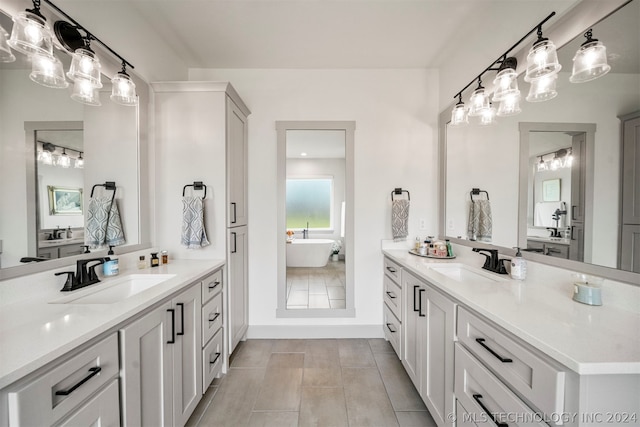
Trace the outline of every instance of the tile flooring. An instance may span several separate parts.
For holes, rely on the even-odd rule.
[[[336,261],[330,260],[325,268],[287,267],[287,309],[313,309],[330,308],[345,309],[345,265],[344,260]]]
[[[434,422],[389,343],[382,339],[302,339],[298,340],[248,340],[239,345],[233,355],[229,372],[222,379],[214,381],[187,423],[189,427],[227,426],[232,427],[252,426],[275,427],[299,426],[356,427],[436,427]]]

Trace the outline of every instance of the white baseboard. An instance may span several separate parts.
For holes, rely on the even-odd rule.
[[[359,338],[384,338],[383,325],[250,325],[247,332],[247,339],[296,339]]]

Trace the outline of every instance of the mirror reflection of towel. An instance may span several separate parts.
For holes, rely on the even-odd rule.
[[[468,222],[468,229],[467,231],[469,240],[473,240],[489,242],[492,240],[492,221],[491,206],[489,200],[476,200],[470,203]]]
[[[201,248],[210,244],[207,238],[204,223],[204,200],[200,197],[183,197],[183,216],[182,229],[181,244],[189,249],[194,249]]]
[[[408,235],[408,223],[410,200],[405,199],[392,200],[392,232],[394,241],[398,241],[405,240]]]
[[[110,196],[92,197],[89,201],[85,231],[85,244],[92,248],[98,248],[105,245],[114,246],[118,246],[125,243],[125,238],[118,207],[116,199],[112,201]]]

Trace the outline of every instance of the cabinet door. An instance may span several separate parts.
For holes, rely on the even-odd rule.
[[[39,248],[38,251],[38,257],[42,258],[53,259],[57,259],[59,251],[58,252],[58,247],[52,247],[48,248]]]
[[[403,274],[403,289],[405,306],[402,311],[403,315],[404,341],[403,364],[416,389],[420,392],[420,349],[422,317],[426,316],[421,310],[420,304],[424,295],[425,290],[420,280],[409,274]]]
[[[170,303],[166,303],[120,330],[121,348],[122,409],[123,413],[122,420],[124,426],[139,426],[143,425],[166,426],[172,425],[172,370],[173,364],[171,347],[175,341],[175,312]]]
[[[580,222],[584,222],[585,208],[586,164],[586,133],[583,132],[573,136],[572,141],[572,155],[574,159],[571,169],[571,207],[570,216],[572,226],[574,221]]]
[[[248,173],[247,153],[248,147],[248,133],[247,118],[237,106],[227,96],[227,106],[226,110],[227,120],[226,124],[227,128],[227,197],[228,209],[227,222],[229,227],[234,227],[247,224],[247,195]]]
[[[422,387],[421,395],[426,405],[438,426],[453,425],[452,420],[447,415],[453,413],[454,407],[453,380],[454,368],[455,306],[452,301],[430,287],[427,287],[423,305],[426,312],[426,329],[422,335],[421,364],[421,383]]]
[[[118,392],[118,380],[114,379],[109,386],[100,392],[89,401],[77,410],[71,416],[57,426],[59,427],[97,426],[104,427],[116,427],[120,425],[119,395]]]
[[[572,222],[571,227],[571,242],[569,248],[569,259],[579,261],[584,261],[584,223],[580,222]]]
[[[61,258],[71,256],[79,255],[83,253],[83,250],[82,245],[78,244],[73,244],[75,245],[68,245],[60,246],[59,249],[59,257]]]
[[[173,405],[174,426],[184,426],[201,398],[202,384],[202,346],[201,323],[201,285],[197,284],[173,299],[172,304],[175,315],[175,325],[176,336],[175,343],[172,347],[173,355]]]
[[[248,325],[248,289],[247,230],[247,226],[232,228],[229,233],[229,239],[228,246],[229,250],[228,257],[228,290],[229,298],[228,305],[229,309],[227,314],[229,321],[229,354],[231,354],[237,345],[245,336]]]

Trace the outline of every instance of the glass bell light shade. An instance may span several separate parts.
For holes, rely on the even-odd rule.
[[[134,106],[138,104],[138,99],[135,88],[135,84],[131,79],[129,75],[123,72],[119,72],[112,78],[112,93],[110,97],[111,100],[119,104],[129,106]]]
[[[53,56],[52,32],[44,18],[33,13],[25,11],[19,13],[12,18],[14,22],[11,35],[8,44],[15,50],[30,56],[34,54],[46,55]]]
[[[609,72],[611,68],[607,63],[606,48],[602,43],[597,40],[593,40],[582,45],[578,50],[573,59],[573,69],[572,74],[569,79],[571,83],[577,83],[588,82],[604,75]]]
[[[5,31],[3,27],[0,26],[0,62],[7,63],[12,62],[16,59],[11,50],[8,44],[8,40],[9,34]]]
[[[82,153],[79,153],[79,155],[75,161],[74,167],[78,169],[83,169],[84,167],[84,160],[82,156]]]
[[[479,116],[479,125],[485,126],[492,125],[496,123],[496,111],[494,107],[490,104],[487,108],[483,109],[480,115]]]
[[[77,79],[74,83],[73,90],[71,95],[71,99],[84,104],[92,106],[100,106],[101,104],[99,97],[99,93],[97,89],[92,84],[89,80],[81,79]]]
[[[71,164],[71,160],[69,156],[66,154],[66,150],[63,149],[63,154],[59,155],[57,160],[56,165],[61,167],[64,168],[69,168]]]
[[[529,92],[526,98],[527,101],[532,102],[540,102],[549,100],[557,96],[556,86],[557,74],[552,74],[532,80]]]
[[[464,104],[465,103],[459,102],[452,108],[451,122],[450,122],[452,126],[463,126],[468,124],[468,119]]]
[[[101,65],[93,51],[85,48],[77,48],[72,55],[72,61],[67,76],[71,81],[82,80],[88,81],[94,88],[100,88],[103,86],[101,82]]]
[[[557,53],[555,45],[550,41],[546,39],[542,39],[535,43],[531,49],[527,57],[527,66],[524,80],[528,82],[544,76],[558,73],[562,67],[558,61]]]
[[[67,88],[69,85],[65,78],[62,62],[56,56],[34,55],[32,57],[32,70],[29,76],[31,80],[46,87],[55,88]]]
[[[468,113],[468,116],[474,117],[475,116],[480,116],[484,110],[489,108],[490,101],[488,96],[485,91],[484,87],[480,87],[471,94],[470,100],[470,105]]]
[[[53,163],[53,157],[51,152],[43,149],[44,150],[40,152],[38,156],[38,160],[42,163],[46,165],[52,165]]]
[[[510,116],[521,113],[520,102],[521,97],[519,89],[516,93],[512,93],[505,97],[501,100],[496,114],[501,117]]]
[[[496,102],[512,96],[520,93],[517,81],[517,74],[515,70],[511,68],[506,68],[498,72],[494,81],[495,89],[492,101]]]
[[[547,165],[542,156],[541,155],[540,160],[537,164],[537,171],[539,172],[547,170]]]

